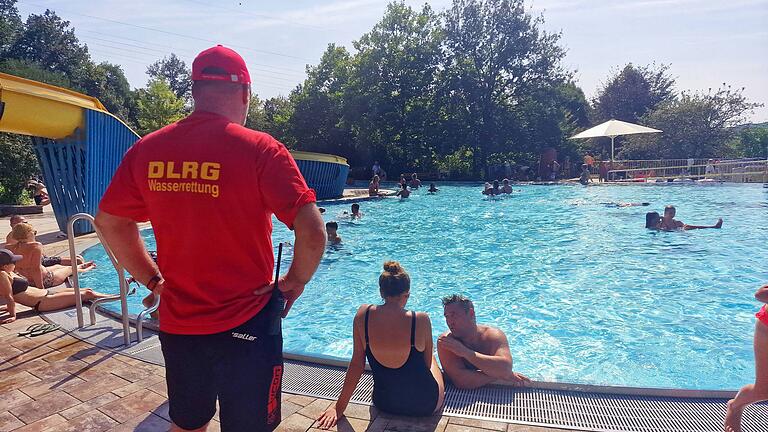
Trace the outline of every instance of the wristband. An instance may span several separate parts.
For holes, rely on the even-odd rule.
[[[158,274],[154,276],[144,285],[151,291],[155,291],[154,290],[159,283],[163,280],[161,276]]]

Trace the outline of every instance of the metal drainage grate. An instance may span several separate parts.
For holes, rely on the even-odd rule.
[[[708,398],[685,398],[636,396],[526,388],[520,389],[498,386],[490,386],[475,390],[464,390],[448,387],[443,415],[589,431],[686,432],[721,432],[726,399]],[[337,398],[343,384],[345,369],[296,361],[286,360],[283,389],[288,392],[330,399]],[[743,432],[768,432],[768,403],[750,406],[744,413],[742,427]],[[363,376],[352,398],[355,402],[370,404],[373,385],[372,376],[367,371]]]

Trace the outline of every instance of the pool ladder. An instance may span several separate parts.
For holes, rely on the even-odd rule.
[[[67,233],[72,271],[71,279],[75,293],[75,303],[78,328],[84,328],[84,321],[82,307],[82,299],[80,295],[80,290],[77,257],[74,240],[74,224],[79,220],[87,220],[92,224],[100,241],[111,261],[117,273],[120,286],[120,294],[92,301],[89,309],[90,325],[96,325],[96,309],[99,304],[114,301],[121,300],[121,316],[123,331],[124,346],[129,346],[132,341],[130,333],[130,322],[128,312],[127,297],[136,293],[135,287],[130,287],[128,281],[125,277],[125,269],[119,262],[111,249],[94,223],[94,217],[87,213],[77,213],[68,218]],[[143,340],[143,323],[146,316],[156,311],[160,302],[160,296],[156,294],[154,304],[138,314],[136,321],[137,344]]]

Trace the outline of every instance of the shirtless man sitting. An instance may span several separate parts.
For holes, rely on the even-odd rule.
[[[437,346],[439,358],[445,373],[456,387],[467,389],[477,388],[498,380],[504,380],[520,386],[531,381],[528,377],[512,371],[513,362],[506,335],[498,328],[477,324],[473,303],[469,298],[455,294],[442,299],[444,307],[444,314],[449,331],[439,336]]]
[[[719,219],[715,225],[709,226],[688,225],[674,218],[676,214],[676,208],[671,205],[665,206],[665,208],[663,217],[659,226],[659,229],[667,231],[680,230],[707,229],[717,229],[722,228],[723,220]]]

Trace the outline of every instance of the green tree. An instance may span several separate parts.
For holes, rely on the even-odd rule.
[[[269,134],[289,148],[295,148],[296,142],[292,133],[291,117],[294,109],[293,105],[288,98],[280,96],[265,100],[261,100],[257,95],[253,95],[250,101],[248,116],[245,126],[252,129],[261,131]]]
[[[107,62],[103,62],[97,65],[89,65],[84,79],[81,85],[83,91],[89,95],[98,98],[107,109],[111,113],[125,121],[132,123],[130,116],[130,110],[133,103],[133,95],[131,91],[130,86],[121,67]]]
[[[736,146],[739,156],[750,158],[757,158],[768,159],[768,124],[765,124],[761,127],[745,128],[740,133]]]
[[[23,29],[23,23],[16,7],[17,0],[0,0],[0,57],[12,45]]]
[[[24,204],[24,193],[27,180],[39,172],[39,165],[30,141],[30,138],[25,136],[0,133],[0,203],[5,204]]]
[[[656,67],[652,65],[639,67],[629,63],[620,71],[613,74],[598,90],[593,102],[596,124],[613,119],[637,123],[641,117],[663,103],[671,101],[675,96],[674,89],[675,79],[669,75],[669,65],[663,65]]]
[[[154,131],[174,122],[179,120],[185,116],[185,110],[184,101],[176,96],[165,81],[161,79],[150,80],[146,89],[139,90],[137,95],[138,133],[142,136]]]
[[[90,61],[90,57],[86,46],[81,44],[75,35],[74,29],[69,27],[70,23],[60,18],[52,10],[47,10],[41,15],[32,14],[28,17],[23,31],[10,47],[5,54],[5,58],[13,58],[33,62],[46,70],[63,73],[76,87],[85,79]]]
[[[724,87],[715,91],[690,93],[684,92],[676,100],[667,103],[641,118],[641,122],[664,132],[657,134],[634,135],[630,137],[621,153],[621,158],[649,159],[700,158],[735,156],[731,144],[737,133],[736,126],[745,122],[746,114],[762,104],[751,103],[744,95],[742,89],[734,90],[729,87]]]
[[[446,40],[446,65],[442,81],[446,87],[442,93],[452,101],[447,105],[453,108],[447,115],[460,117],[460,123],[466,124],[467,142],[474,148],[475,170],[485,167],[487,155],[514,150],[527,138],[518,134],[526,126],[519,121],[535,118],[517,109],[525,101],[530,107],[536,97],[568,81],[571,74],[560,65],[566,52],[558,45],[560,35],[542,31],[543,17],[532,17],[525,9],[524,0],[454,0],[453,5],[444,15]]]
[[[0,72],[9,74],[32,80],[38,81],[52,85],[67,88],[72,88],[71,82],[63,73],[59,72],[51,71],[40,66],[39,64],[25,60],[13,59],[0,60]]]
[[[330,44],[322,56],[318,65],[307,68],[307,79],[290,94],[290,102],[293,106],[293,112],[290,121],[297,149],[319,152],[325,152],[345,156],[352,164],[356,159],[354,152],[354,137],[348,123],[343,120],[345,105],[344,98],[351,70],[351,56],[345,48]]]
[[[184,61],[180,59],[173,52],[168,56],[155,62],[148,67],[146,72],[150,79],[164,79],[177,97],[183,100],[187,103],[191,103],[191,89],[192,85],[191,78],[191,71]]]
[[[352,70],[345,96],[344,118],[356,135],[357,147],[363,163],[367,165],[375,159],[380,160],[392,175],[399,171],[430,170],[434,168],[434,140],[430,131],[435,129],[436,112],[433,105],[437,72],[441,63],[441,51],[442,33],[438,16],[426,5],[418,12],[402,3],[390,3],[387,8],[383,18],[371,31],[363,35],[354,45],[358,52],[352,63]]]

